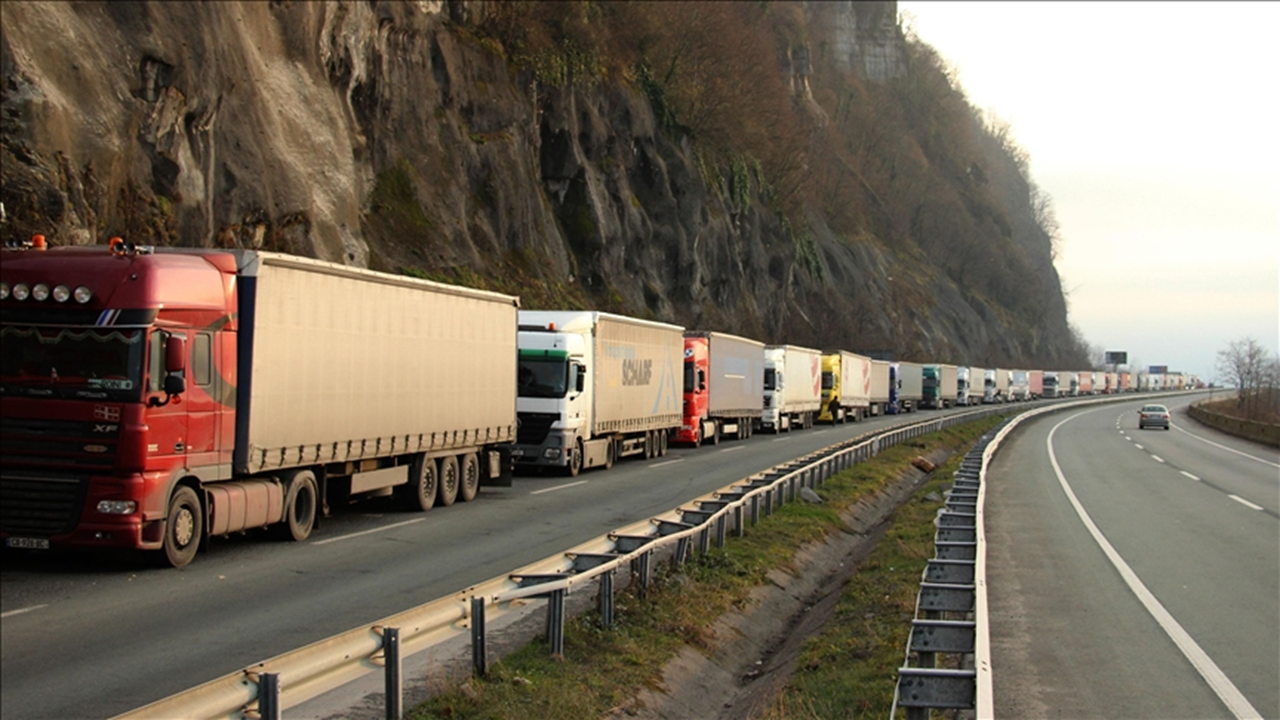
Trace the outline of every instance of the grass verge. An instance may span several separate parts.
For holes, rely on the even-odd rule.
[[[663,666],[686,645],[708,648],[708,629],[719,616],[747,601],[751,588],[764,583],[770,569],[789,566],[798,547],[846,528],[840,514],[898,478],[915,456],[946,448],[959,454],[892,517],[892,527],[847,589],[832,624],[808,643],[794,677],[769,710],[771,718],[885,717],[890,707],[922,569],[932,553],[933,515],[942,502],[925,500],[928,491],[941,488],[964,451],[1001,418],[973,422],[891,448],[824,483],[818,490],[824,505],[786,504],[722,548],[682,565],[655,572],[646,600],[628,590],[615,595],[615,627],[603,630],[594,611],[567,621],[564,656],[552,658],[544,641],[535,641],[491,666],[487,678],[474,678],[425,702],[405,715],[412,720],[435,718],[484,719],[539,717],[588,720],[604,716],[659,680]]]

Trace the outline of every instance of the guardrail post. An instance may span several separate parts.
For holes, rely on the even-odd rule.
[[[739,538],[743,537],[745,533],[744,512],[744,508],[741,504],[734,507],[734,514],[735,536]]]
[[[484,597],[471,597],[471,633],[473,670],[476,675],[483,678],[487,675],[487,665],[485,603]]]
[[[726,540],[726,515],[721,515],[716,518],[716,525],[715,548],[723,548]]]
[[[690,540],[687,536],[681,538],[677,541],[677,545],[673,562],[673,566],[678,568],[682,565],[689,553]]]
[[[710,528],[705,525],[698,535],[698,553],[700,557],[704,556],[708,553],[710,545]]]
[[[797,489],[798,480],[795,476],[789,479],[787,487],[787,502],[795,502]]]
[[[633,561],[639,584],[638,595],[641,599],[646,599],[650,578],[650,561],[651,551],[643,553]]]
[[[759,521],[759,495],[752,495],[751,502],[750,525],[754,527]]]
[[[387,720],[401,720],[402,716],[403,696],[402,671],[399,628],[389,627],[383,629],[383,649],[385,669],[385,704]]]
[[[565,591],[561,589],[550,591],[548,601],[546,632],[551,654],[555,656],[562,656],[564,652],[564,599]]]
[[[279,675],[275,673],[261,673],[258,677],[258,707],[261,720],[281,720]]]
[[[601,574],[600,578],[599,603],[599,612],[601,620],[601,625],[606,628],[612,627],[614,620],[613,585],[613,570]]]
[[[772,488],[770,488],[765,495],[765,509],[764,507],[765,516],[768,517],[772,515],[774,502],[774,496],[776,491]]]

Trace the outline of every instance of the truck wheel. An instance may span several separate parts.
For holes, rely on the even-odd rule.
[[[459,487],[459,471],[456,456],[447,456],[440,459],[439,464],[439,483],[437,500],[441,506],[447,507],[452,505],[458,497]]]
[[[666,430],[658,431],[658,442],[659,456],[664,458],[667,454],[669,442],[669,435]]]
[[[197,494],[189,486],[178,486],[170,500],[164,533],[163,546],[164,559],[174,568],[186,567],[194,558],[202,538],[204,525],[202,509]]]
[[[702,432],[702,422],[698,421],[693,442],[693,447],[696,448],[701,447],[703,439]]]
[[[419,455],[414,461],[410,469],[410,478],[409,483],[401,487],[401,500],[407,509],[415,511],[426,511],[431,509],[435,502],[439,477],[435,459]]]
[[[574,447],[571,451],[568,462],[563,471],[566,476],[573,477],[577,477],[583,467],[584,449],[581,439],[577,439]]]
[[[720,427],[718,423],[713,427],[712,435],[709,442],[713,445],[718,445],[720,442]]]
[[[461,456],[460,467],[460,481],[458,499],[464,502],[470,502],[477,496],[480,484],[480,470],[478,456],[474,453],[468,453]]]
[[[616,443],[611,439],[607,444],[604,465],[604,469],[608,470],[612,467],[616,459],[616,452],[617,448]]]
[[[647,431],[645,434],[644,447],[644,458],[647,460],[654,458],[654,439],[651,431]]]
[[[309,536],[315,520],[318,506],[318,492],[314,474],[310,471],[305,470],[295,473],[289,486],[284,503],[284,517],[275,529],[277,536],[284,540],[303,541]]]

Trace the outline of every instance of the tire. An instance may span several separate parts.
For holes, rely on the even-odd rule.
[[[663,429],[662,431],[658,431],[658,442],[659,456],[664,458],[667,454],[669,443],[669,433]],[[718,443],[718,437],[716,442]]]
[[[694,434],[693,447],[696,448],[701,447],[703,441],[702,430],[702,422],[698,421],[696,430]]]
[[[191,563],[197,552],[203,536],[204,520],[200,501],[195,491],[187,486],[178,486],[170,499],[165,523],[162,554],[168,565],[175,568],[181,568]]]
[[[457,499],[459,492],[460,478],[457,458],[453,456],[447,456],[440,459],[439,464],[439,478],[437,502],[444,507],[451,506]]]
[[[607,446],[604,467],[607,470],[613,467],[616,458],[616,451],[617,447],[614,441],[610,440]]]
[[[413,511],[428,511],[434,506],[438,491],[439,477],[437,465],[435,459],[419,455],[414,461],[410,469],[410,478],[409,483],[402,487],[400,498],[406,509]]]
[[[478,493],[480,485],[480,465],[478,457],[475,453],[468,453],[460,456],[460,478],[458,499],[464,502],[469,502],[475,499]]]
[[[580,438],[575,443],[570,456],[569,461],[562,471],[566,475],[570,477],[576,477],[582,469],[583,463],[583,446]]]
[[[307,539],[314,525],[318,508],[318,491],[314,473],[308,470],[302,470],[294,474],[287,491],[284,503],[284,517],[274,530],[281,539],[299,542]]]
[[[719,445],[721,437],[720,428],[718,424],[714,426],[712,437],[710,439],[710,443],[713,445]]]
[[[645,433],[644,450],[644,458],[647,460],[654,458],[654,440],[653,433],[650,431]]]

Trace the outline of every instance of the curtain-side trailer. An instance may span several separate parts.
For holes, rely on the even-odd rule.
[[[764,430],[776,433],[796,427],[807,428],[813,425],[821,405],[821,353],[817,350],[790,345],[766,346],[764,353],[764,405],[761,423]]]
[[[818,420],[833,423],[841,423],[850,418],[857,422],[870,413],[871,359],[848,351],[839,350],[822,355],[822,404]]]
[[[872,359],[870,370],[870,409],[872,415],[888,415],[891,396],[890,379],[890,362]]]
[[[758,341],[716,332],[691,331],[685,333],[684,368],[684,419],[675,440],[697,446],[705,442],[718,443],[723,436],[730,435],[740,439],[751,436],[754,424],[762,417],[764,361],[763,354],[764,344]]]
[[[519,354],[518,406],[520,426],[513,454],[518,467],[549,467],[574,477],[584,468],[611,467],[616,460],[629,456],[657,457],[666,453],[670,437],[679,430],[683,418],[681,373],[684,351],[684,329],[677,326],[592,311],[520,311]]]
[[[413,510],[472,498],[485,481],[510,482],[505,445],[515,438],[515,353],[517,298],[275,253],[243,250],[180,250],[137,247],[116,238],[109,246],[3,250],[3,287],[55,285],[50,293],[3,292],[3,419],[6,434],[0,476],[5,491],[34,499],[29,509],[6,507],[0,532],[10,546],[144,549],[174,566],[188,565],[207,538],[270,525],[287,538],[304,540],[330,503],[395,492]]]

